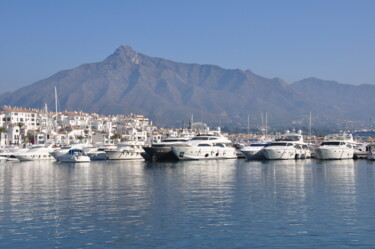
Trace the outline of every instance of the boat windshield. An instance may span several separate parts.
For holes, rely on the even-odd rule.
[[[177,142],[188,141],[188,139],[166,139],[162,140],[162,142]]]
[[[263,147],[267,145],[268,144],[251,144],[250,147]]]
[[[209,140],[209,137],[195,137],[193,138],[191,139],[193,140]]]
[[[329,146],[339,146],[340,144],[340,142],[322,142],[321,145],[322,146],[326,145]]]
[[[287,146],[287,143],[270,143],[272,144],[268,145],[268,147],[275,146]]]

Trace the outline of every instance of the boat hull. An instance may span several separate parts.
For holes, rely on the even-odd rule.
[[[241,151],[244,156],[247,160],[258,160],[265,159],[265,157],[262,149],[257,149],[259,150],[243,150]]]
[[[348,159],[352,159],[354,155],[354,151],[352,149],[342,148],[318,148],[316,152],[318,159],[325,160],[331,160]]]
[[[141,153],[136,152],[132,152],[116,150],[111,150],[113,151],[106,151],[107,157],[108,155],[108,160],[143,160],[143,158],[141,155]]]
[[[143,147],[145,153],[142,154],[144,159],[147,161],[177,161],[178,159],[171,149],[171,147]]]
[[[172,147],[172,150],[175,156],[180,160],[202,160],[223,159],[235,159],[237,158],[236,151],[234,148],[226,148],[218,147],[220,148],[210,147]]]
[[[89,157],[91,161],[106,160],[108,160],[108,157],[106,153],[104,152],[96,152],[92,153],[86,153],[88,157]]]
[[[266,159],[271,160],[285,160],[296,159],[296,151],[295,149],[281,148],[276,148],[268,149],[270,148],[265,148],[264,150],[263,148],[263,153]]]
[[[88,156],[84,156],[84,157],[75,158],[71,157],[71,158],[66,157],[60,158],[60,160],[58,161],[65,163],[76,163],[89,162],[91,161],[89,157]]]
[[[56,160],[49,154],[45,154],[35,155],[19,154],[21,155],[16,155],[16,158],[20,161],[31,161],[48,160]]]

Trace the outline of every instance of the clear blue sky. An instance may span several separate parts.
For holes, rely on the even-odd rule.
[[[245,0],[172,0],[168,1],[116,0],[43,0],[0,0],[0,92],[12,91],[49,76],[61,70],[73,68],[85,63],[102,61],[121,45],[131,45],[135,51],[148,55],[188,63],[213,64],[228,68],[250,69],[255,73],[269,78],[278,77],[290,83],[310,76],[351,84],[375,84],[375,0],[261,0],[257,1]]]

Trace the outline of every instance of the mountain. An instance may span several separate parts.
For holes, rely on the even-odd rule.
[[[342,84],[335,81],[330,81],[314,78],[308,78],[291,84],[291,87],[305,97],[305,101],[311,105],[313,105],[320,110],[321,115],[325,114],[335,118],[349,119],[354,120],[367,120],[370,118],[375,116],[375,111],[373,107],[375,103],[375,85],[370,85],[366,84],[355,86],[354,85]]]
[[[305,101],[305,96],[299,89],[297,84],[292,87],[280,79],[268,79],[255,74],[249,70],[225,69],[218,66],[181,63],[159,58],[151,57],[137,52],[128,46],[121,46],[111,55],[101,62],[85,64],[72,69],[59,72],[46,79],[41,80],[14,92],[0,95],[0,104],[5,105],[42,108],[46,102],[50,108],[54,107],[54,87],[58,88],[58,97],[61,110],[79,110],[104,114],[136,113],[145,115],[160,124],[175,124],[189,119],[193,113],[195,120],[200,120],[233,125],[247,122],[247,114],[251,116],[251,122],[259,121],[261,112],[267,112],[269,119],[290,123],[290,120],[306,114],[310,111],[319,111],[309,102]]]

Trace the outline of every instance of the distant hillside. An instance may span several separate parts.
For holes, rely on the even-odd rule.
[[[319,109],[319,113],[332,116],[332,117],[356,120],[366,120],[375,117],[375,110],[374,106],[375,102],[375,85],[360,85],[358,86],[343,84],[333,81],[328,81],[315,78],[308,78],[291,84],[291,87],[300,93],[300,94],[305,96],[305,101]]]
[[[247,115],[250,114],[251,122],[259,122],[261,112],[267,112],[270,120],[275,120],[289,124],[291,120],[307,114],[311,111],[317,113],[328,111],[317,109],[314,103],[315,99],[312,95],[314,87],[309,85],[309,101],[306,101],[307,92],[299,87],[303,82],[293,84],[293,87],[279,79],[268,79],[257,75],[249,71],[224,69],[218,66],[180,63],[164,59],[151,57],[138,53],[128,46],[121,46],[111,55],[101,62],[85,64],[75,68],[59,72],[46,79],[41,80],[14,92],[0,95],[0,105],[6,105],[41,108],[46,102],[50,108],[54,109],[54,87],[57,86],[60,105],[62,110],[79,110],[104,114],[133,113],[143,114],[160,124],[176,124],[189,119],[193,113],[197,120],[235,125],[247,123]],[[336,106],[343,109],[348,105],[341,107],[341,101]],[[327,93],[326,100],[330,99]]]

